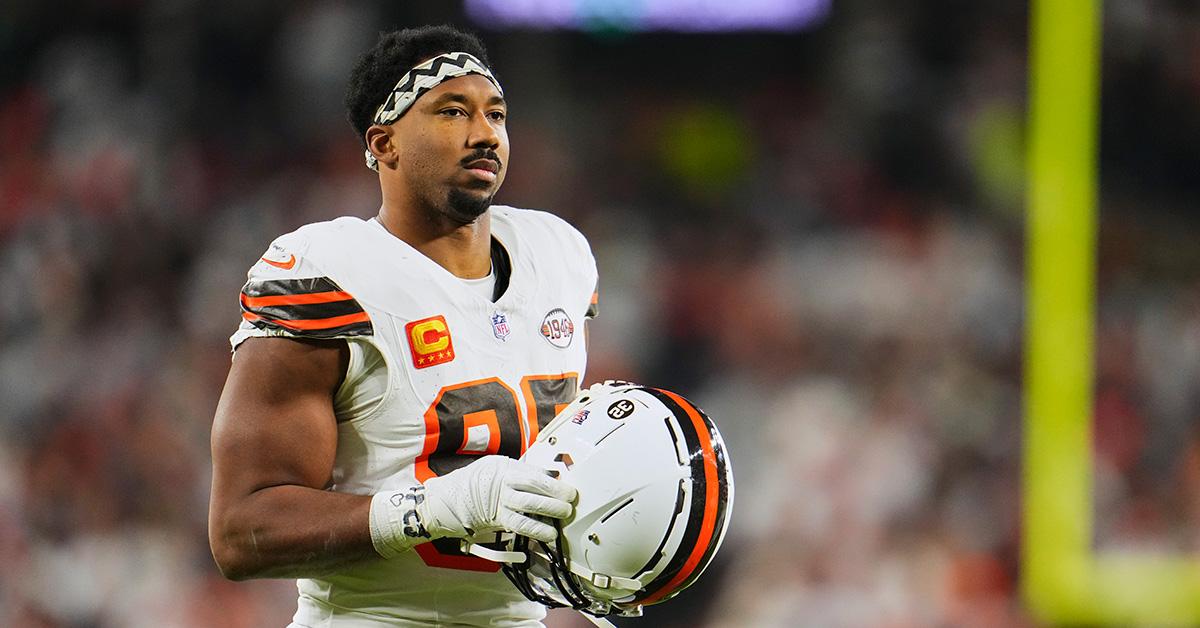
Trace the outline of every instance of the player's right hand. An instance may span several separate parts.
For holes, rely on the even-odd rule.
[[[416,508],[427,530],[433,537],[448,536],[463,538],[476,534],[503,530],[546,542],[552,542],[558,535],[555,527],[535,518],[539,516],[561,519],[571,516],[577,490],[559,479],[551,477],[543,470],[520,460],[490,454],[448,474],[427,480],[424,485],[426,498]]]

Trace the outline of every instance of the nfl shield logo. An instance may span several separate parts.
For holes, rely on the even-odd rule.
[[[505,340],[510,333],[510,329],[506,315],[502,312],[496,311],[491,317],[492,324],[495,337],[500,340]]]

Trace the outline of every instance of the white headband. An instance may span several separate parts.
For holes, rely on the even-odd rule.
[[[478,74],[488,79],[503,96],[503,90],[488,68],[474,56],[465,52],[451,52],[436,56],[416,66],[403,75],[382,105],[377,109],[373,120],[373,124],[384,125],[392,124],[404,114],[421,95],[447,80],[470,74]],[[367,166],[373,170],[378,170],[378,163],[370,151],[366,149],[365,154]]]

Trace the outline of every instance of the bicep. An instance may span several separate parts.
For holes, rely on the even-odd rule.
[[[272,486],[293,485],[322,489],[329,483],[337,444],[337,428],[332,399],[345,371],[348,354],[345,341],[304,341],[281,338],[251,338],[242,343],[235,357],[215,415],[211,442],[214,472],[213,483],[214,500],[235,499]]]

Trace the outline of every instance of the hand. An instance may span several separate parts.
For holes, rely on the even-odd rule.
[[[424,499],[415,509],[432,537],[449,536],[463,538],[479,533],[504,530],[545,542],[552,542],[557,536],[556,528],[530,515],[563,519],[571,516],[578,491],[561,480],[550,477],[545,471],[522,461],[498,455],[489,455],[445,475],[427,480],[424,485]]]

